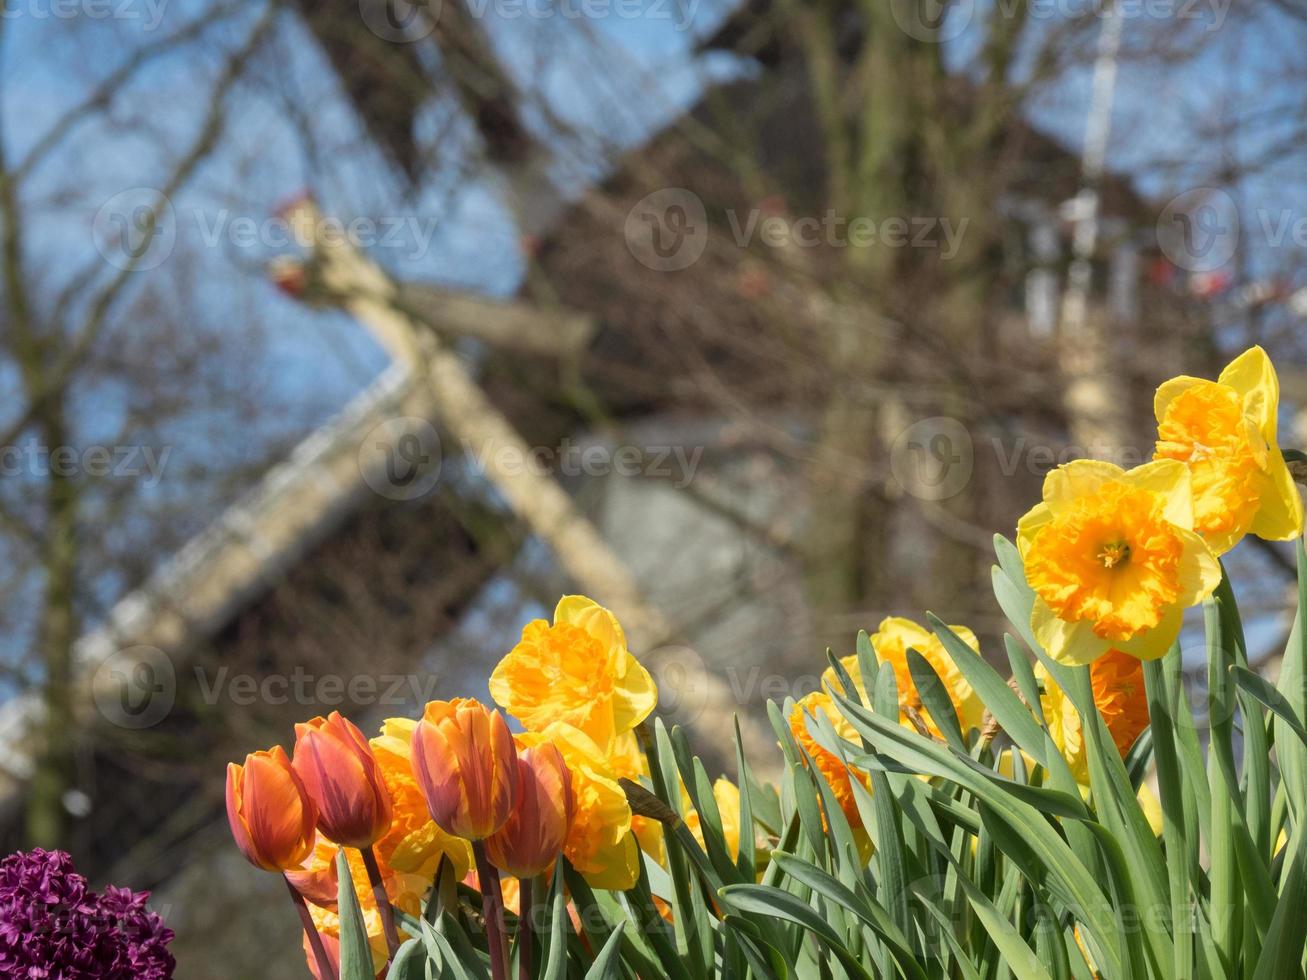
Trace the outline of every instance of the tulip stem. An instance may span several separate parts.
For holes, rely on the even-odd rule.
[[[493,980],[508,980],[508,959],[504,921],[503,902],[498,871],[488,862],[483,841],[478,840],[471,842],[482,896],[486,932]]]
[[[369,846],[361,849],[362,857],[379,911],[389,953],[388,959],[393,959],[399,947],[399,941],[392,909],[373,848]]]
[[[519,961],[518,974],[519,980],[531,980],[533,963],[533,927],[535,914],[533,878],[524,876],[520,881],[520,912],[518,930],[518,955]]]
[[[322,980],[336,980],[337,975],[323,943],[322,939],[314,923],[304,898],[287,876],[282,874],[288,889],[299,914],[303,928],[318,966],[318,972]]]

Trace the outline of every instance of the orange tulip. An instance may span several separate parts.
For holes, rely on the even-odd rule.
[[[474,841],[484,840],[505,825],[516,804],[519,779],[517,753],[512,736],[499,711],[489,711],[475,699],[429,702],[412,738],[412,766],[414,775],[436,824],[452,835]]]
[[[491,863],[501,870],[519,878],[529,878],[547,871],[562,850],[570,824],[573,809],[570,773],[558,749],[551,743],[543,743],[524,749],[519,756],[518,803],[507,823],[486,840],[486,853]]]
[[[335,711],[326,719],[319,717],[295,726],[297,738],[293,765],[318,810],[318,824],[325,836],[339,845],[360,849],[369,848],[390,829],[392,818],[391,797],[367,739],[355,725]]]
[[[248,755],[244,765],[229,763],[226,787],[226,807],[232,834],[239,849],[253,865],[267,871],[283,871],[298,867],[310,853],[314,844],[317,809],[283,749],[279,746]]]

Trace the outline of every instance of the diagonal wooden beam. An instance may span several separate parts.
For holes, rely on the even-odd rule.
[[[448,329],[438,309],[429,324],[404,309],[401,289],[383,270],[340,236],[318,234],[325,225],[314,202],[306,197],[287,207],[286,217],[309,237],[296,236],[296,241],[314,241],[312,268],[305,273],[322,287],[321,295],[371,329],[395,359],[413,365],[414,375],[427,380],[436,416],[461,445],[475,452],[485,476],[526,526],[550,547],[562,568],[583,591],[614,611],[656,675],[665,662],[673,667],[667,675],[692,690],[705,720],[724,721],[737,711],[741,702],[725,680],[700,666],[687,667],[684,648],[671,646],[677,631],[644,596],[632,572],[562,486],[550,475],[529,464],[533,450],[475,380],[464,362],[439,337]],[[754,759],[769,758],[774,737],[747,714],[739,719],[746,749]],[[289,267],[285,263],[273,274],[285,276]]]

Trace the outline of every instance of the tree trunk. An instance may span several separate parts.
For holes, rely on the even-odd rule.
[[[73,784],[75,739],[72,690],[73,680],[73,649],[78,633],[75,599],[77,583],[77,547],[76,534],[78,494],[74,476],[51,464],[46,483],[47,520],[42,560],[45,582],[41,623],[37,635],[44,671],[42,686],[45,712],[36,765],[27,802],[26,835],[30,845],[50,848],[64,844],[65,818],[64,796]],[[51,454],[69,443],[63,403],[56,400],[39,421],[38,429]]]

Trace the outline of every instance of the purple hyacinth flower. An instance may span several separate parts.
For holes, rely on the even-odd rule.
[[[11,855],[0,861],[0,977],[34,980],[170,980],[176,964],[167,947],[174,935],[157,914],[146,909],[147,894],[109,886],[102,895],[90,891],[85,878],[76,872],[69,854],[39,849]]]

